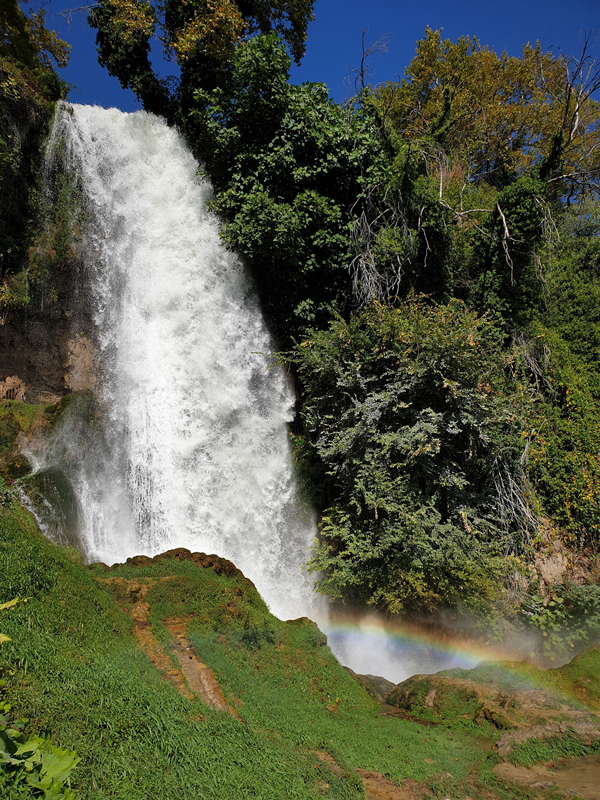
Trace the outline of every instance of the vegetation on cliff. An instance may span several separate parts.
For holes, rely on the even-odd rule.
[[[25,306],[30,300],[30,277],[27,262],[27,249],[33,243],[40,203],[39,182],[42,160],[42,145],[53,111],[55,101],[66,95],[68,87],[59,78],[52,65],[65,66],[71,48],[45,27],[43,11],[28,17],[19,8],[17,0],[5,0],[0,11],[0,310],[2,320],[11,308]]]
[[[514,616],[556,633],[576,616],[591,614],[599,595],[593,579],[598,543],[598,394],[596,313],[598,236],[598,68],[586,49],[575,59],[527,46],[519,59],[500,56],[467,37],[453,43],[428,29],[402,82],[374,88],[360,82],[355,100],[343,108],[329,101],[324,85],[289,86],[286,46],[272,34],[240,43],[212,89],[197,88],[198,107],[184,128],[216,189],[215,207],[224,218],[223,239],[250,264],[265,308],[288,360],[295,364],[301,406],[294,444],[304,483],[321,514],[321,535],[312,567],[322,571],[321,589],[350,603],[366,601],[395,614],[422,608]],[[555,585],[541,584],[536,564],[556,538],[568,548],[571,565]],[[585,593],[573,586],[588,582]]]
[[[322,517],[321,536],[311,567],[320,574],[320,588],[335,597],[349,596],[384,607],[394,613],[430,610],[440,605],[482,610],[502,592],[498,576],[512,564],[504,556],[522,554],[535,531],[522,511],[528,502],[519,465],[526,403],[519,383],[510,375],[518,370],[518,355],[505,352],[492,321],[478,316],[459,301],[434,306],[411,298],[394,308],[374,303],[345,322],[342,318],[298,345],[294,354],[303,386],[307,387],[302,409],[307,443],[315,452],[309,469],[320,475],[320,493],[330,503]],[[509,481],[517,505],[514,509],[500,490]]]

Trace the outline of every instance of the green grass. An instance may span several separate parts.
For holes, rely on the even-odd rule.
[[[135,643],[130,618],[116,608],[111,593],[90,572],[40,537],[32,536],[35,546],[20,548],[14,526],[3,522],[0,531],[2,542],[10,547],[7,567],[22,578],[10,581],[4,571],[0,595],[1,600],[18,588],[30,598],[3,615],[2,628],[13,640],[2,647],[2,660],[8,664],[8,696],[20,714],[28,717],[33,730],[50,734],[54,743],[77,750],[83,764],[74,772],[72,785],[81,798],[231,798],[235,797],[294,798],[314,797],[319,775],[307,753],[241,724],[225,714],[206,708],[200,701],[188,701],[164,681]],[[327,773],[327,797],[352,798],[362,796],[355,776],[343,780]],[[45,583],[23,577],[36,560],[48,575]],[[27,541],[32,531],[22,531],[22,540]]]
[[[541,762],[555,761],[560,758],[578,757],[600,753],[600,742],[589,744],[584,743],[581,739],[568,735],[543,740],[531,739],[513,748],[506,759],[512,763],[529,766]]]
[[[82,758],[70,781],[80,800],[181,800],[251,798],[263,800],[302,800],[319,797],[352,800],[365,796],[356,768],[377,770],[396,783],[408,778],[425,781],[432,797],[483,797],[490,785],[500,798],[507,797],[490,772],[495,759],[479,747],[471,732],[441,725],[425,725],[381,714],[381,709],[335,660],[318,628],[308,621],[285,623],[273,617],[251,583],[240,576],[228,577],[185,561],[163,561],[140,568],[125,565],[107,572],[100,567],[85,568],[70,550],[52,545],[37,530],[28,513],[7,498],[0,508],[0,603],[18,596],[28,600],[0,613],[0,630],[13,639],[0,648],[0,676],[4,681],[3,693],[19,717],[27,717],[29,731],[49,735],[53,744],[75,751]],[[236,708],[244,723],[180,695],[152,665],[133,637],[133,621],[121,608],[131,604],[126,591],[97,579],[115,576],[134,579],[169,577],[154,584],[148,593],[154,634],[169,648],[171,637],[161,621],[170,616],[189,616],[189,635],[197,655],[213,669],[228,702]],[[333,769],[320,752],[327,751],[341,769]],[[14,800],[0,783],[0,795]],[[577,675],[587,674],[583,658]],[[511,798],[528,797],[517,789]]]
[[[0,455],[8,452],[13,448],[19,433],[28,435],[37,428],[48,429],[55,414],[62,409],[61,404],[29,404],[14,400],[0,400]]]
[[[273,641],[266,637],[253,645],[239,633],[208,635],[198,632],[193,619],[190,628],[190,638],[196,651],[213,670],[228,699],[232,704],[239,702],[238,711],[251,726],[292,742],[298,747],[327,751],[345,768],[357,767],[377,770],[393,781],[411,778],[422,779],[438,771],[450,772],[457,777],[465,776],[468,767],[468,743],[460,736],[452,735],[445,729],[419,726],[407,721],[381,715],[381,709],[339,665],[327,647],[319,643],[314,627],[288,624],[274,629]],[[434,765],[425,763],[428,757]]]

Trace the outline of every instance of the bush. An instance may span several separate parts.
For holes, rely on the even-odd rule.
[[[497,331],[485,317],[480,318],[458,301],[436,307],[414,298],[394,309],[376,304],[347,321],[334,319],[328,331],[314,332],[293,353],[306,392],[303,409],[306,441],[312,448],[329,506],[323,510],[320,539],[311,568],[322,573],[318,587],[327,594],[380,604],[393,612],[415,609],[431,609],[443,604],[485,607],[501,593],[498,558],[524,535],[517,521],[502,513],[495,488],[508,473],[517,487],[524,398],[519,386],[508,374],[509,358],[503,354]]]

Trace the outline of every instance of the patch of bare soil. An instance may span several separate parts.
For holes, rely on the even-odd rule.
[[[401,785],[397,785],[388,780],[379,772],[362,769],[357,769],[357,772],[360,776],[364,785],[367,800],[421,800],[427,792],[427,788],[424,784],[412,779],[405,780]]]
[[[216,679],[213,671],[198,658],[194,651],[190,641],[187,637],[187,628],[188,620],[184,618],[170,618],[163,621],[173,638],[173,648],[180,665],[182,673],[185,677],[190,688],[199,695],[203,702],[217,709],[225,711],[240,720],[240,718],[236,710],[228,704]]]
[[[157,579],[128,580],[120,577],[98,578],[98,580],[119,590],[115,598],[118,604],[118,597],[125,598],[128,605],[121,606],[122,610],[134,619],[134,634],[141,648],[150,659],[154,667],[186,698],[191,699],[197,694],[205,704],[227,712],[242,722],[237,712],[227,703],[212,670],[198,658],[187,636],[188,618],[172,618],[164,620],[165,626],[173,638],[173,649],[181,669],[174,667],[171,659],[152,632],[149,620],[150,604],[146,599],[149,589],[158,582]],[[160,582],[171,580],[170,576],[159,578]]]
[[[311,751],[320,761],[328,764],[331,770],[336,777],[345,776],[346,774],[345,770],[342,769],[331,755],[325,751],[317,750],[319,751]]]
[[[379,772],[363,769],[356,769],[357,774],[362,778],[367,800],[421,800],[427,792],[427,786],[415,780],[409,779],[398,785],[391,782]],[[327,751],[309,751],[318,758],[320,762],[327,763],[333,773],[337,777],[347,776],[346,771],[338,765],[334,758]],[[320,787],[322,792],[329,788],[329,784],[321,783]]]
[[[579,797],[588,800],[600,800],[600,758],[594,755],[575,758],[561,759],[543,765],[539,764],[531,767],[519,766],[508,763],[502,763],[495,766],[494,771],[500,779],[505,780],[535,789],[546,790],[556,787],[564,793],[566,797]]]

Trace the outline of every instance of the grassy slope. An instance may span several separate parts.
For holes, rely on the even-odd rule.
[[[174,579],[153,585],[148,594],[154,633],[168,647],[169,635],[161,622],[165,617],[191,615],[188,634],[199,657],[213,669],[229,703],[236,706],[246,725],[195,700],[187,700],[162,678],[133,639],[131,618],[121,610],[123,600],[101,581],[104,571],[82,567],[73,552],[52,545],[39,534],[28,514],[7,499],[0,509],[0,603],[17,595],[29,599],[0,616],[0,629],[13,639],[2,647],[0,661],[5,663],[6,692],[18,714],[29,718],[31,730],[48,732],[56,744],[76,750],[83,759],[71,782],[80,798],[119,798],[123,800],[201,798],[285,800],[296,798],[361,798],[364,792],[356,768],[378,770],[397,783],[408,777],[426,781],[433,796],[484,796],[484,786],[467,773],[474,771],[501,797],[527,797],[514,788],[502,789],[491,774],[493,759],[476,746],[474,732],[431,726],[381,715],[381,709],[334,659],[317,628],[309,623],[283,623],[271,616],[253,586],[242,577],[226,577],[184,561],[164,561],[141,568],[124,566],[109,573],[130,578],[170,576]],[[327,751],[342,769],[334,771],[318,751]]]

